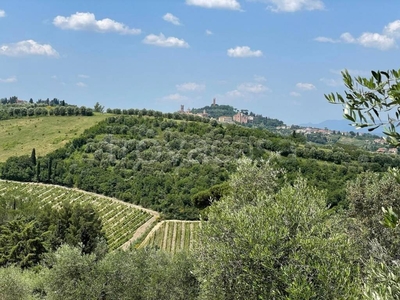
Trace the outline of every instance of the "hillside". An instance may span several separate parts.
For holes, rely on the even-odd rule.
[[[70,203],[89,204],[97,211],[102,221],[108,245],[110,250],[116,249],[121,247],[125,249],[134,241],[140,237],[152,223],[156,221],[159,215],[156,212],[148,210],[111,198],[82,191],[51,185],[0,181],[0,200],[7,199],[7,201],[35,201],[43,205],[50,205],[54,208],[62,203],[66,202]]]
[[[201,210],[209,205],[210,196],[218,199],[224,191],[214,188],[228,180],[231,172],[235,170],[235,161],[244,155],[254,159],[268,159],[273,153],[280,152],[279,156],[274,158],[276,165],[287,170],[287,180],[293,180],[299,172],[309,179],[310,183],[321,189],[327,189],[329,205],[343,204],[345,183],[364,170],[386,171],[388,166],[400,166],[400,158],[396,156],[375,154],[344,145],[337,147],[321,147],[305,144],[304,139],[293,136],[281,136],[262,129],[248,128],[232,124],[222,124],[192,115],[180,114],[163,114],[159,112],[143,110],[126,110],[135,115],[121,115],[103,120],[63,147],[33,161],[29,156],[11,158],[3,165],[1,177],[5,179],[27,181],[37,181],[68,186],[113,197],[161,212],[167,219],[176,219],[197,220]]]
[[[89,128],[108,117],[108,114],[96,114],[92,116],[54,116],[28,117],[5,120],[0,120],[0,162],[4,162],[11,156],[29,155],[34,147],[38,155],[43,156],[63,146],[68,142],[75,138],[79,137],[83,133],[85,129]]]

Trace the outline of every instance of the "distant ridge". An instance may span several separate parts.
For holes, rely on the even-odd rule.
[[[356,127],[350,125],[351,123],[350,121],[346,120],[342,119],[344,120],[326,120],[322,122],[316,124],[310,123],[301,124],[298,126],[307,127],[322,128],[327,128],[331,130],[350,132],[350,131],[368,133],[379,135],[383,135],[383,128],[378,128],[370,133],[367,128],[356,129]]]

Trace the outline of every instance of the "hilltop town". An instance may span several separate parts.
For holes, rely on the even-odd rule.
[[[283,121],[267,117],[251,112],[247,109],[238,109],[228,105],[221,105],[217,104],[217,100],[214,98],[211,105],[200,108],[186,109],[182,104],[178,113],[189,115],[194,115],[206,118],[214,119],[220,123],[229,124],[239,124],[248,127],[264,128],[276,133],[283,135],[288,135],[295,134],[299,136],[303,136],[308,143],[327,145],[339,144],[356,146],[372,152],[391,154],[397,154],[397,148],[391,148],[384,138],[374,134],[355,131],[342,131],[325,128],[318,128],[310,126],[305,127],[297,125],[286,125]]]

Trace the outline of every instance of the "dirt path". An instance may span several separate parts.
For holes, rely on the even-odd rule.
[[[177,234],[177,222],[174,222],[173,231],[172,239],[171,244],[171,253],[175,253],[176,236]]]
[[[127,250],[132,243],[139,238],[151,227],[154,222],[156,222],[158,217],[156,216],[154,216],[137,229],[131,239],[130,239],[120,247],[123,250]]]

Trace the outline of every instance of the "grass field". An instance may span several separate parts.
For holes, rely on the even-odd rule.
[[[145,239],[140,245],[139,248],[142,248],[147,246],[151,247],[155,247],[171,253],[175,253],[181,251],[185,251],[190,250],[193,246],[193,242],[196,238],[197,232],[200,225],[200,221],[189,221],[167,220],[159,223],[155,226]]]
[[[36,117],[28,117],[19,119],[1,120],[0,123],[0,162],[5,162],[9,156],[31,155],[32,148],[35,148],[37,156],[43,156],[61,147],[74,138],[78,137],[84,130],[92,126],[111,115],[107,114],[97,114],[89,117],[75,116],[58,116]]]
[[[41,204],[49,204],[56,208],[63,202],[87,204],[91,204],[98,213],[102,221],[109,248],[112,250],[119,248],[127,249],[132,242],[141,237],[146,230],[158,219],[159,213],[150,210],[144,209],[128,203],[104,196],[73,189],[58,186],[41,184],[0,181],[0,198],[17,199],[20,201],[37,201]]]

